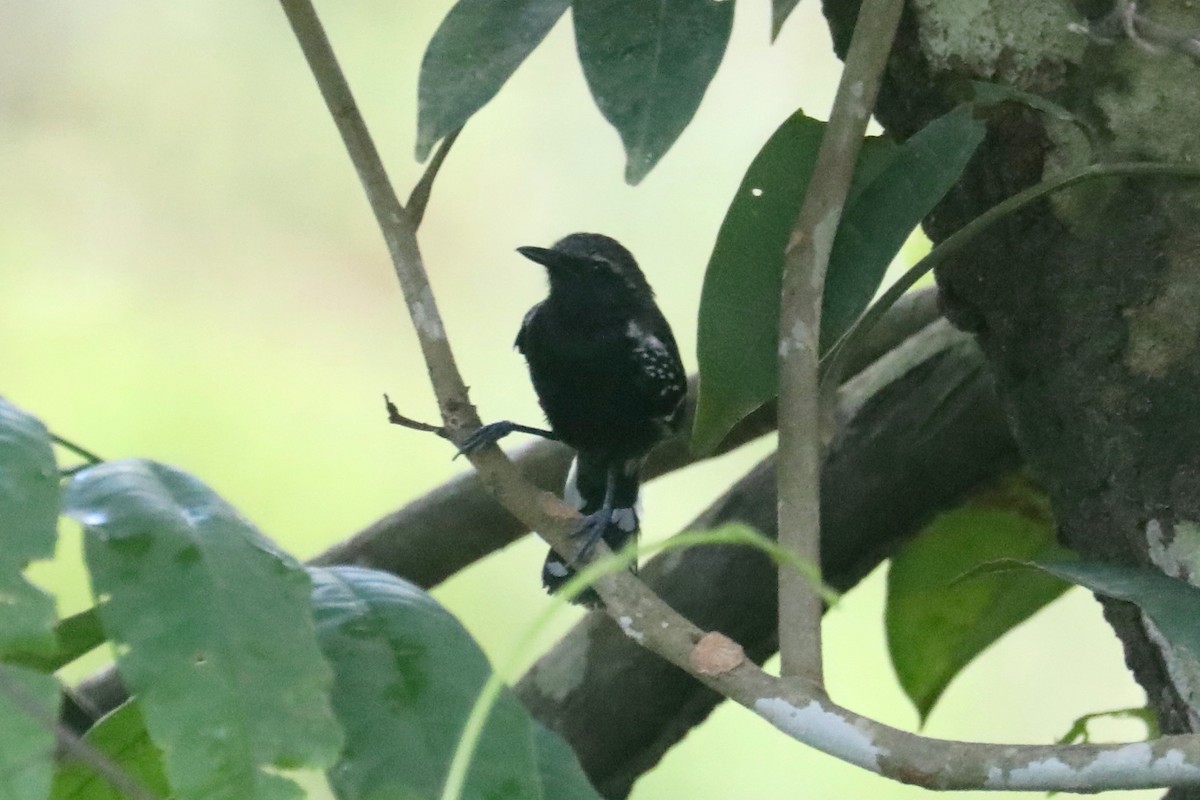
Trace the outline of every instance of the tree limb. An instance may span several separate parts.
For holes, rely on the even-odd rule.
[[[858,16],[833,108],[821,142],[808,190],[785,252],[779,335],[779,445],[778,506],[780,543],[810,564],[820,564],[820,509],[822,429],[819,382],[819,337],[826,270],[859,152],[903,7],[903,0],[864,0]],[[819,687],[823,685],[821,633],[822,602],[817,590],[804,575],[784,569],[779,578],[779,629],[781,633],[781,676],[800,677]]]

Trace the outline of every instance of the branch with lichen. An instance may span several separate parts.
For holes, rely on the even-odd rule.
[[[1200,736],[1170,736],[1147,742],[1118,745],[1001,745],[937,740],[894,729],[834,704],[809,683],[772,677],[744,656],[739,645],[718,633],[703,631],[655,597],[636,577],[624,571],[604,577],[595,585],[609,612],[628,636],[723,695],[754,711],[786,734],[821,751],[887,777],[935,789],[1010,789],[1076,791],[1200,784]],[[415,223],[397,199],[312,6],[309,0],[280,0],[359,174],[385,239],[421,345],[448,437],[457,442],[479,423],[454,360],[417,246]],[[561,551],[581,517],[559,499],[528,484],[497,446],[469,456],[483,483],[508,511]],[[864,23],[894,28],[894,21],[872,19],[876,2],[886,10],[899,0],[867,0],[862,16]],[[811,353],[811,395],[816,398],[816,352]],[[807,231],[832,238],[833,228],[813,227]],[[781,419],[795,410],[781,401]],[[809,449],[815,452],[820,444],[814,438]]]
[[[865,0],[860,10],[829,121],[826,126],[805,200],[790,236],[785,253],[779,327],[779,543],[811,564],[820,564],[820,485],[823,417],[819,387],[819,336],[826,270],[857,159],[903,7],[903,0]],[[819,595],[802,576],[781,571],[779,578],[779,632],[782,676],[799,677],[821,687],[823,683],[821,632],[822,604]]]

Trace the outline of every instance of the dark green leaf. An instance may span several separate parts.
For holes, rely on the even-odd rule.
[[[771,37],[773,42],[778,36],[784,23],[798,4],[800,0],[772,0],[772,28]]]
[[[779,300],[782,283],[783,253],[806,192],[825,125],[798,111],[781,125],[758,153],[745,175],[720,228],[704,281],[699,316],[698,353],[701,381],[693,432],[692,449],[701,454],[714,448],[734,424],[776,395]],[[886,139],[868,138],[861,152],[851,198],[862,191],[862,182],[878,175],[893,158],[895,147]]]
[[[885,168],[856,195],[849,198],[832,250],[827,273],[820,339],[822,351],[827,350],[865,309],[878,289],[888,267],[910,234],[956,182],[986,133],[985,125],[973,117],[970,108],[960,107],[931,122],[901,145]]]
[[[1022,477],[1014,476],[972,497],[963,507],[939,516],[894,557],[889,571],[885,618],[889,649],[900,683],[924,721],[949,682],[980,652],[1067,589],[1065,582],[1027,570],[955,580],[984,563],[1004,558],[1035,559],[1057,551],[1053,520],[1045,496]]]
[[[40,421],[0,398],[0,529],[3,544],[0,548],[0,644],[0,658],[17,651],[39,653],[49,652],[55,647],[52,632],[55,616],[54,600],[24,579],[23,570],[30,561],[53,557],[56,538],[56,524],[59,508],[59,478],[49,434]]]
[[[1166,639],[1175,645],[1186,649],[1196,658],[1200,659],[1200,627],[1195,623],[1200,617],[1200,589],[1182,580],[1172,578],[1153,570],[1102,563],[1060,559],[1041,559],[1021,566],[1031,566],[1058,578],[1084,587],[1101,595],[1135,604],[1148,616]]]
[[[310,583],[306,572],[201,482],[186,473],[151,461],[129,460],[101,464],[78,473],[66,487],[65,511],[85,527],[85,552],[105,632],[118,648],[118,668],[124,684],[139,698],[149,732],[166,754],[166,770],[178,798],[203,800],[299,797],[298,786],[271,771],[326,766],[334,761],[342,741],[328,701],[332,675],[318,648],[309,600]]]
[[[18,652],[11,655],[10,662],[25,666],[45,672],[53,672],[91,651],[105,641],[105,635],[98,616],[97,609],[94,607],[59,622],[53,630],[58,644],[52,652]]]
[[[710,452],[739,420],[777,395],[779,302],[785,247],[802,205],[824,125],[797,112],[777,130],[753,161],[724,219],[705,277],[698,328],[698,356],[701,379],[691,445],[697,453]],[[888,266],[913,229],[951,187],[983,135],[984,127],[961,108],[934,121],[897,148],[879,139],[865,140],[840,226],[834,242],[827,271],[820,340],[821,353],[825,353],[870,302]]]
[[[57,719],[59,698],[58,684],[54,677],[20,667],[0,664],[0,800],[41,800],[49,795],[51,784],[55,746],[55,723]]]
[[[136,701],[129,701],[104,717],[86,732],[83,739],[86,744],[108,757],[129,779],[151,794],[165,798],[171,793],[163,769],[162,753],[149,738],[140,709]],[[55,774],[51,800],[128,800],[128,796],[120,791],[88,765],[68,758]]]
[[[492,98],[548,33],[570,4],[570,0],[460,0],[451,9],[430,41],[421,66],[419,85],[418,135],[416,149],[417,159],[424,161],[435,143],[460,127]]]
[[[334,709],[345,728],[347,740],[341,761],[328,772],[330,783],[342,800],[391,797],[432,798],[439,796],[464,723],[491,669],[484,655],[456,619],[419,588],[386,573],[349,567],[312,568],[314,609],[321,646],[335,668]],[[476,755],[468,772],[463,797],[467,800],[494,798],[558,798],[597,800],[570,749],[538,729],[509,690],[505,690],[486,724]]]
[[[730,0],[663,0],[654,3],[643,0],[573,0],[572,5],[578,52],[591,92],[601,112],[620,134],[627,156],[625,178],[629,184],[639,183],[677,139],[692,118],[719,65],[730,36],[734,3]]]

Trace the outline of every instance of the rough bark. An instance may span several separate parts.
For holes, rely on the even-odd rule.
[[[1063,541],[1086,557],[1133,565],[1148,565],[1195,582],[1200,521],[1200,419],[1194,411],[1200,391],[1200,314],[1200,234],[1197,193],[1191,185],[1165,178],[1097,183],[1050,198],[989,232],[938,275],[945,310],[952,321],[975,334],[987,358],[1022,451],[1050,493]],[[1007,3],[973,7],[933,0],[913,0],[908,9],[877,115],[887,129],[904,137],[965,96],[969,80],[996,81],[1053,101],[1075,116],[1075,122],[1012,102],[986,110],[990,135],[958,187],[926,225],[937,242],[994,203],[1068,165],[1111,160],[1185,161],[1197,157],[1200,109],[1192,100],[1199,73],[1192,57],[1172,49],[1167,33],[1200,30],[1200,12],[1181,1],[1143,5],[1135,42],[1115,20],[1109,3]],[[1164,732],[1196,731],[1200,669],[1194,659],[1156,640],[1134,608],[1106,602],[1106,615],[1124,644],[1127,663],[1159,713]],[[844,43],[858,3],[829,0],[825,9],[839,47]],[[1109,36],[1107,42],[1077,31],[1088,24]],[[1200,791],[1175,791],[1171,797],[1200,797]]]

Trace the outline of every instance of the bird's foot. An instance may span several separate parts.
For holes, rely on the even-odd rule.
[[[581,540],[581,544],[570,563],[571,566],[576,566],[588,557],[595,546],[603,537],[613,519],[613,508],[603,508],[584,517],[581,527],[571,535],[573,539]]]
[[[472,433],[462,442],[453,458],[455,459],[462,455],[474,453],[485,447],[496,443],[501,439],[516,431],[519,427],[516,423],[509,421],[500,421],[481,426]]]

